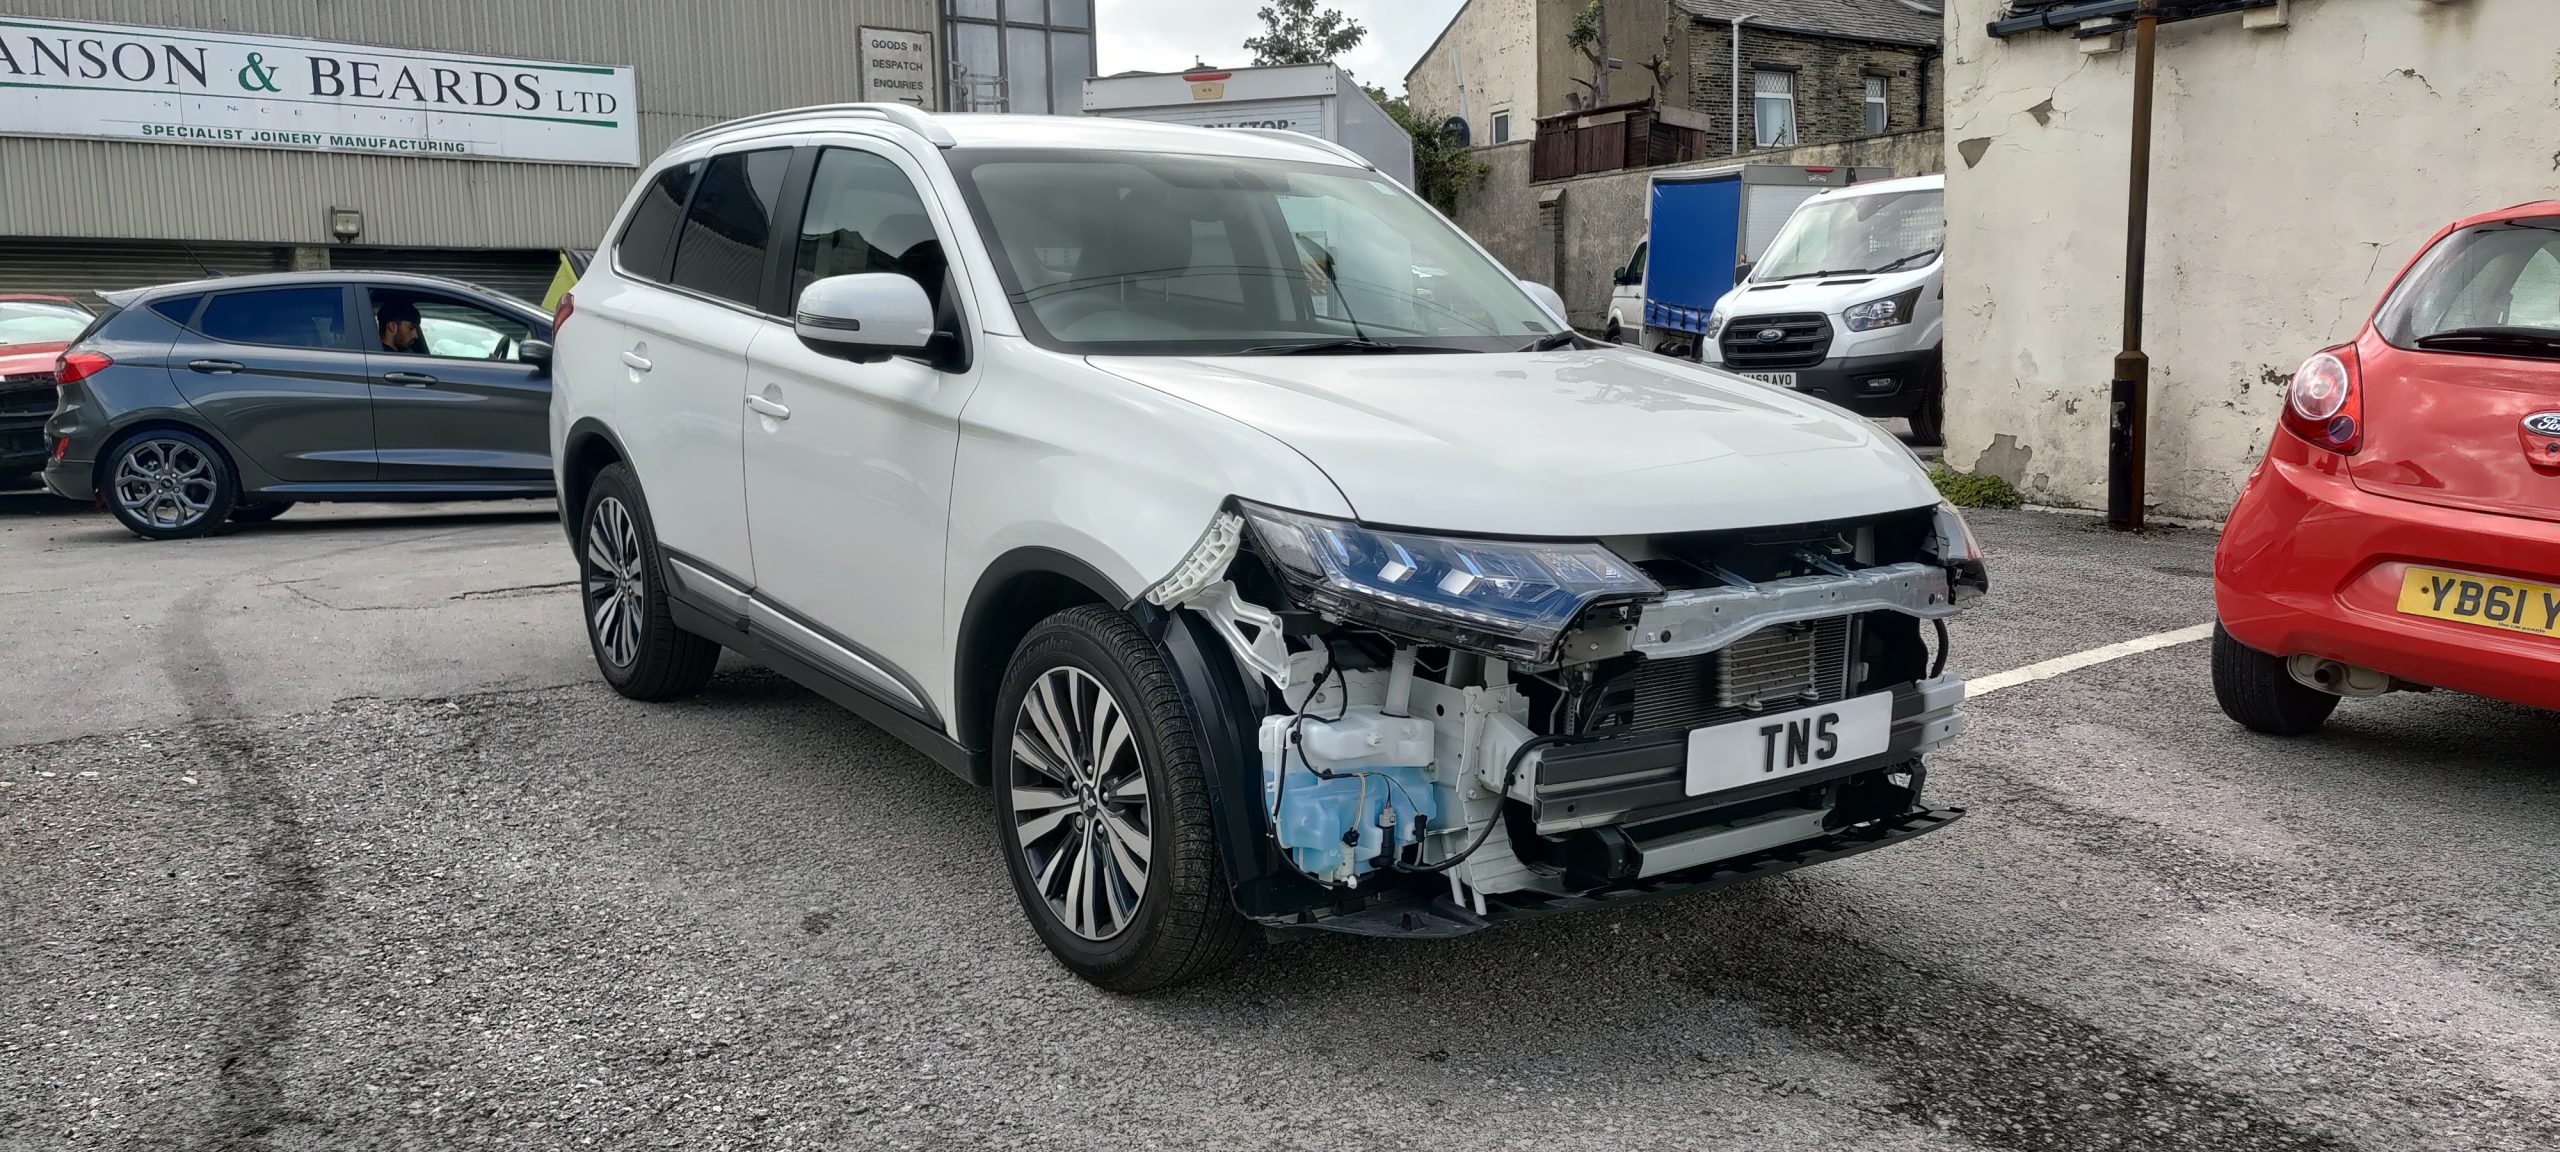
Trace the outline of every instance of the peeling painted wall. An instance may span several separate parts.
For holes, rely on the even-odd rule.
[[[2560,195],[2560,2],[2533,0],[2291,0],[2288,27],[2246,30],[2236,14],[2165,26],[2160,32],[2146,343],[2153,365],[2148,502],[2162,514],[2221,518],[2265,445],[2292,370],[2313,351],[2351,337],[2419,244],[2445,223],[2476,211]],[[2003,0],[1949,2],[1947,355],[1949,462],[2004,476],[2039,503],[2103,506],[2108,382],[2120,337],[2132,53],[2085,54],[2069,36],[2044,32],[1996,42],[1984,30]]]
[[[1434,120],[1462,115],[1468,123],[1472,141],[1480,145],[1494,144],[1493,116],[1507,112],[1510,139],[1527,139],[1535,134],[1537,64],[1535,0],[1468,0],[1405,78],[1408,105]]]

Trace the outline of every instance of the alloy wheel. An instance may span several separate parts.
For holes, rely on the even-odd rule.
[[[583,588],[594,637],[607,662],[616,668],[629,668],[638,657],[641,647],[646,588],[639,533],[630,511],[618,498],[606,497],[597,503],[589,519],[586,556],[588,567]]]
[[[189,528],[204,518],[217,497],[219,482],[214,463],[203,449],[182,440],[152,437],[133,444],[119,456],[110,488],[120,508],[136,519],[164,532]]]
[[[1109,940],[1126,930],[1134,919],[1148,885],[1153,824],[1146,768],[1128,715],[1098,679],[1075,667],[1055,667],[1042,674],[1024,695],[1010,743],[1016,766],[1009,795],[1016,844],[1037,892],[1065,927],[1088,940]]]

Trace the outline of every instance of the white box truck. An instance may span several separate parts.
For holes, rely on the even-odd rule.
[[[1215,128],[1273,129],[1300,132],[1344,146],[1408,189],[1414,184],[1412,139],[1345,73],[1329,63],[1228,69],[1196,69],[1190,72],[1124,74],[1085,80],[1082,109],[1088,114]]]
[[[1605,330],[1609,340],[1665,351],[1692,348],[1710,310],[1738,281],[1740,268],[1757,261],[1800,204],[1824,191],[1893,177],[1889,168],[1747,164],[1656,172],[1652,177],[1647,203],[1647,235],[1639,239],[1627,263],[1617,270]]]

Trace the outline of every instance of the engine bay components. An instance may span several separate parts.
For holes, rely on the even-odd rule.
[[[1147,599],[1201,617],[1264,705],[1252,724],[1260,832],[1285,882],[1304,886],[1291,925],[1381,932],[1380,907],[1421,908],[1406,931],[1435,932],[1506,909],[1796,866],[1930,831],[1961,814],[1921,807],[1922,755],[1962,730],[1962,682],[1942,674],[1945,620],[1988,584],[1962,517],[1928,507],[1857,522],[1603,541],[1493,540],[1396,531],[1238,502]],[[1939,623],[1933,653],[1922,622]]]

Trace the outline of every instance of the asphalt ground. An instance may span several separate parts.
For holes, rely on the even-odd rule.
[[[698,701],[649,707],[600,685],[577,624],[571,556],[546,505],[328,506],[194,543],[143,544],[102,516],[27,493],[0,503],[0,1138],[0,1149],[279,1148],[1456,1148],[2548,1150],[2560,1144],[2560,717],[2443,693],[2349,704],[2323,736],[2289,743],[2242,734],[2211,703],[2204,644],[2184,644],[2000,691],[1972,705],[1973,730],[1931,764],[1930,795],[1971,815],[1912,844],[1721,891],[1429,944],[1291,938],[1206,982],[1143,999],[1094,991],[1047,960],[1007,888],[987,799],[828,702],[732,658]],[[1955,669],[1981,675],[2209,619],[2210,534],[2174,530],[2126,539],[2070,515],[1978,514],[1996,591],[1955,625]]]

